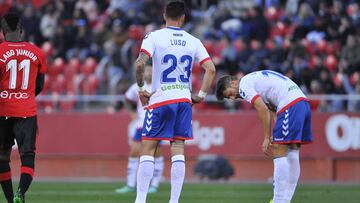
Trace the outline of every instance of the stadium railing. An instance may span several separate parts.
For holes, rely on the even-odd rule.
[[[64,102],[73,102],[77,104],[70,110],[76,111],[90,112],[95,111],[106,111],[109,106],[119,106],[118,104],[123,102],[125,98],[124,95],[41,95],[37,97],[37,101],[41,104],[40,106],[40,110],[48,104],[51,103],[55,111],[62,111],[57,106],[53,104]],[[360,107],[360,95],[350,94],[333,94],[327,95],[307,95],[311,101],[323,102],[344,103],[342,108],[337,107],[338,105],[333,105],[333,108],[326,108],[329,110],[323,109],[322,111],[360,111],[360,109],[355,109]],[[219,102],[214,95],[208,95],[204,101],[210,103],[215,103]],[[332,104],[326,104],[330,106]]]

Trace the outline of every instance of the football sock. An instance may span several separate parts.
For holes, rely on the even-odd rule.
[[[172,156],[171,176],[171,190],[170,203],[178,203],[182,188],[185,176],[185,159],[184,155],[176,155]]]
[[[161,180],[164,167],[164,158],[162,155],[161,157],[157,157],[155,158],[154,173],[153,178],[151,182],[151,186],[158,188],[156,187],[158,187]]]
[[[22,164],[21,169],[21,173],[19,186],[18,190],[20,193],[24,195],[28,189],[33,179],[34,171],[34,164],[35,154],[33,153],[29,153],[21,155],[21,162]]]
[[[290,202],[286,200],[287,190],[289,175],[289,164],[287,158],[288,157],[278,157],[280,158],[276,158],[273,160],[274,164],[274,187],[273,191],[274,193],[273,202],[276,203],[286,203]]]
[[[147,194],[149,188],[150,182],[153,176],[154,170],[154,157],[152,156],[141,156],[138,170],[137,175],[137,193],[135,203],[145,203]]]
[[[8,202],[12,202],[13,196],[14,196],[13,193],[12,181],[11,172],[9,161],[0,161],[0,181],[2,189],[6,198]]]
[[[298,180],[300,176],[300,171],[301,171],[300,167],[299,154],[299,150],[289,150],[287,157],[288,159],[290,172],[289,174],[288,191],[287,198],[290,202],[292,198],[296,189]]]
[[[137,168],[138,170],[139,162],[139,158],[137,157],[130,157],[128,158],[127,173],[127,186],[130,187],[134,188],[136,184]]]

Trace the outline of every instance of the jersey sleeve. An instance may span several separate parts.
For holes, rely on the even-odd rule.
[[[255,90],[250,78],[249,78],[245,76],[245,77],[242,78],[239,85],[239,93],[242,98],[248,102],[252,104],[253,104],[257,97],[258,98],[260,96]]]
[[[144,38],[142,42],[142,43],[141,47],[140,52],[144,52],[146,54],[151,58],[154,53],[155,47],[155,45],[153,37],[154,33],[150,32],[152,33],[148,33]]]
[[[125,94],[125,98],[131,101],[136,102],[138,101],[138,97],[137,84],[133,84],[126,92]]]
[[[197,49],[195,54],[195,58],[200,62],[200,66],[201,65],[208,60],[210,60],[211,59],[207,51],[204,46],[201,42],[200,40],[196,40],[198,41]]]

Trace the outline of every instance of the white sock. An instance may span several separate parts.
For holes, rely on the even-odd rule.
[[[301,171],[300,167],[299,154],[299,150],[289,150],[287,157],[288,159],[290,172],[289,175],[288,189],[287,198],[290,202],[292,198],[296,189],[298,180],[300,176],[300,171]]]
[[[150,182],[153,176],[154,170],[154,157],[152,156],[141,156],[140,159],[137,176],[137,194],[136,198],[135,203],[146,203],[146,198],[148,191]]]
[[[158,187],[161,180],[164,167],[164,157],[162,156],[160,157],[156,157],[155,160],[154,173],[153,178],[151,182],[151,186],[156,188]]]
[[[273,160],[274,164],[274,187],[273,191],[274,191],[273,203],[286,203],[290,202],[286,199],[287,194],[287,190],[289,175],[289,164],[287,158],[288,157],[278,157],[280,158],[276,158]]]
[[[171,194],[169,203],[178,203],[182,188],[183,182],[184,182],[185,172],[185,159],[184,155],[174,155],[171,160],[172,160],[171,173]]]
[[[139,163],[139,158],[135,157],[130,157],[128,158],[127,173],[127,186],[130,187],[134,188],[136,184],[137,171]]]

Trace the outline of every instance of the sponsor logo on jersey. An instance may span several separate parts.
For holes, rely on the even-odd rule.
[[[164,91],[171,90],[176,90],[174,89],[179,90],[189,89],[188,85],[174,84],[170,85],[165,85],[161,87],[161,90]]]
[[[325,128],[326,135],[327,141],[330,147],[334,150],[338,152],[343,152],[349,150],[360,150],[360,117],[351,117],[343,114],[339,114],[330,117],[327,122]]]
[[[0,98],[3,99],[28,99],[29,97],[28,93],[22,92],[13,92],[9,93],[9,92],[5,90],[1,92],[0,93]]]
[[[288,89],[288,93],[289,92],[293,90],[299,89],[300,88],[296,85],[292,85],[294,86],[290,86]]]

